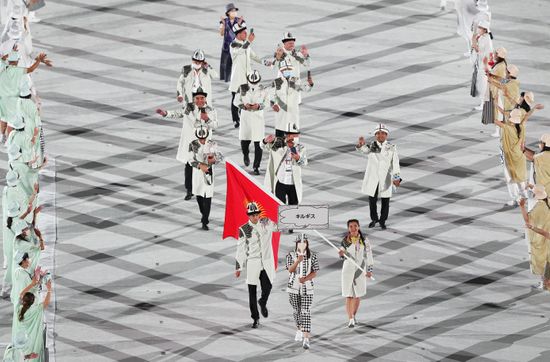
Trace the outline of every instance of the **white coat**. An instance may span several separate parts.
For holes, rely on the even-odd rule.
[[[273,63],[276,69],[279,69],[279,65],[282,60],[284,60],[290,63],[294,69],[295,74],[297,78],[301,78],[302,67],[308,68],[311,62],[309,54],[307,57],[302,54],[301,51],[295,49],[291,51],[286,50],[283,46],[283,52],[284,52],[283,56],[280,60],[274,59]],[[282,76],[279,71],[277,77]]]
[[[206,141],[204,145],[200,143],[198,139],[194,139],[188,146],[189,152],[189,165],[193,167],[192,178],[192,191],[194,195],[209,198],[213,197],[214,189],[214,174],[208,175],[199,168],[200,164],[208,164],[208,155],[213,155],[215,158],[215,164],[217,164],[223,160],[223,155],[218,151],[216,142],[209,140]]]
[[[230,53],[232,60],[232,65],[231,78],[229,88],[230,92],[236,92],[241,85],[247,83],[247,75],[252,72],[251,62],[252,60],[258,63],[263,63],[262,61],[251,48],[251,44],[248,40],[242,41],[235,39],[230,46]]]
[[[274,80],[272,84],[272,94],[270,102],[272,106],[276,104],[279,106],[280,110],[275,113],[275,128],[278,130],[284,131],[288,130],[289,125],[295,125],[300,130],[300,113],[299,109],[300,99],[300,95],[302,91],[311,91],[311,86],[307,83],[303,83],[299,78],[293,77],[288,79],[281,77]]]
[[[471,47],[471,42],[473,33],[472,30],[472,24],[475,16],[479,11],[476,6],[477,0],[455,0],[455,7],[457,18],[457,34],[464,38],[468,45],[468,49],[472,48]]]
[[[368,163],[362,185],[362,192],[372,197],[375,195],[377,188],[379,188],[378,197],[383,198],[388,198],[392,196],[392,182],[394,178],[398,178],[400,174],[399,160],[396,146],[386,141],[383,143],[376,141],[381,149],[381,152],[371,152],[367,144],[356,150],[368,154]]]
[[[364,272],[358,268],[353,262],[346,258],[345,258],[343,263],[341,276],[342,286],[342,297],[361,297],[366,295],[366,276]],[[341,249],[344,250],[348,257],[353,258],[356,263],[364,269],[371,272],[374,264],[371,246],[369,240],[365,239],[363,242],[351,243],[344,239],[341,244]]]
[[[262,218],[255,224],[248,222],[239,228],[239,236],[237,245],[236,262],[236,270],[240,271],[244,268],[247,272],[246,279],[246,283],[252,285],[259,285],[259,277],[261,270],[265,270],[270,281],[273,285],[275,278],[275,264],[272,246],[272,233],[277,231],[277,225],[267,218]],[[260,243],[261,258],[251,258],[249,252],[251,243],[256,243]]]
[[[239,140],[250,140],[256,142],[261,141],[265,135],[265,128],[264,111],[267,101],[267,92],[262,85],[258,85],[244,84],[239,87],[233,104],[241,110],[240,117]],[[259,110],[247,110],[243,107],[247,104],[259,104],[260,106]]]
[[[489,34],[486,33],[478,37],[478,48],[479,50],[476,54],[476,64],[477,68],[476,91],[480,98],[485,101],[486,96],[488,96],[487,92],[488,82],[488,78],[485,72],[486,67],[488,67],[484,61],[487,62],[491,59],[491,55],[493,52],[493,44]]]
[[[270,152],[264,181],[264,185],[273,193],[275,193],[275,188],[278,180],[276,175],[284,160],[286,155],[290,150],[285,143],[284,147],[276,148],[272,142],[264,145]],[[301,158],[297,161],[292,159],[292,171],[293,179],[299,204],[301,203],[303,194],[302,173],[302,166],[306,166],[308,163],[307,154],[307,150],[305,146],[301,144],[296,144],[296,149]]]
[[[185,65],[182,69],[180,76],[177,83],[177,96],[183,96],[185,104],[193,102],[192,92],[200,86],[207,94],[207,100],[210,105],[214,97],[212,95],[212,79],[217,78],[218,74],[212,67],[208,66],[205,69],[204,67],[198,70],[193,69],[191,65]]]
[[[179,110],[172,110],[167,112],[166,118],[182,118],[182,127],[176,159],[183,163],[187,163],[189,159],[189,144],[196,138],[194,133],[196,128],[202,124],[207,126],[210,130],[209,140],[212,136],[212,130],[218,128],[217,114],[215,109],[207,105],[204,109],[208,116],[208,120],[205,122],[201,120],[201,110],[192,103],[190,103]]]

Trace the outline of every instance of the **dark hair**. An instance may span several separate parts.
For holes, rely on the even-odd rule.
[[[13,217],[8,217],[6,222],[7,228],[11,229],[11,228],[13,221]]]
[[[548,197],[547,196],[544,200],[545,203],[548,209],[550,209],[550,206]]]
[[[491,40],[495,39],[494,38],[492,32],[488,32],[489,35]]]
[[[18,265],[21,266],[22,263],[26,260],[30,258],[28,253],[26,251],[23,255],[22,259],[19,263]]]
[[[347,222],[348,229],[351,223],[357,223],[358,226],[360,226],[360,224],[358,220],[356,219],[349,219]],[[358,231],[360,239],[360,243],[364,244],[365,237],[363,235],[360,229]],[[349,241],[350,236],[349,231],[346,235],[345,239]]]
[[[542,151],[540,152],[549,151],[550,151],[550,146],[543,146]]]
[[[22,308],[20,312],[18,317],[19,321],[23,321],[25,313],[33,304],[35,300],[35,297],[33,293],[28,292],[23,296],[22,301]]]
[[[515,126],[517,133],[518,139],[521,135],[521,128],[520,124],[515,124]]]
[[[307,242],[306,245],[306,257],[308,260],[311,256],[311,252],[309,248],[309,240],[306,238],[304,238],[304,241]],[[297,239],[295,243],[295,253],[297,250],[297,244],[302,241],[299,239]]]

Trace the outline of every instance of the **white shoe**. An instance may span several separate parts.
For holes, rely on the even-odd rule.
[[[354,328],[355,326],[355,321],[354,319],[350,319],[348,324],[348,328]]]
[[[7,269],[7,259],[4,255],[3,268],[3,269]]]
[[[309,350],[310,346],[309,338],[304,338],[303,341],[303,348],[307,350],[308,348]]]
[[[538,284],[532,285],[532,287],[533,289],[542,290],[544,289],[544,285],[542,281],[541,280]]]
[[[298,342],[303,340],[303,335],[302,331],[298,330],[296,333],[295,338],[294,340]]]
[[[506,204],[509,206],[514,206],[516,205],[516,201],[514,200],[509,200]]]
[[[495,131],[495,132],[491,134],[491,137],[497,138],[500,137],[500,134],[498,130]]]
[[[481,104],[479,105],[473,108],[475,109],[473,110],[482,111],[484,106],[485,105]]]
[[[32,12],[30,12],[28,17],[28,21],[32,23],[37,23],[41,21],[41,19],[37,17],[36,16],[34,11]]]
[[[354,325],[358,325],[357,319],[355,317],[353,318],[354,324]]]
[[[466,52],[462,55],[464,55],[464,57],[468,58],[472,55],[471,54],[470,52]]]
[[[447,0],[441,0],[440,5],[441,10],[444,10],[442,11],[446,10],[446,6]]]

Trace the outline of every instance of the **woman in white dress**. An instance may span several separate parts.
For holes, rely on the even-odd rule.
[[[488,21],[480,21],[478,25],[477,35],[474,39],[472,46],[473,51],[476,56],[476,59],[474,65],[474,71],[477,75],[475,82],[475,88],[473,85],[471,93],[472,97],[479,97],[479,105],[474,109],[482,111],[487,94],[488,78],[486,72],[488,69],[488,63],[491,59],[491,55],[493,52],[492,36],[490,32]]]
[[[372,277],[373,264],[374,264],[371,246],[369,240],[362,234],[358,220],[352,219],[347,221],[348,232],[342,241],[339,253],[341,258],[345,258],[342,269],[342,296],[346,298],[346,310],[349,320],[348,328],[353,328],[356,324],[356,314],[358,310],[360,302],[360,297],[366,295],[366,277]],[[356,266],[360,265],[363,270],[366,269],[366,273]]]

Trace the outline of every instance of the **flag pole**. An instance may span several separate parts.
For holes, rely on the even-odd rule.
[[[327,243],[331,246],[338,251],[340,251],[341,250],[337,247],[330,241],[324,236],[319,232],[316,230],[312,230],[319,236]],[[361,270],[366,273],[366,270],[357,264],[355,260],[347,255],[345,252],[344,257],[347,259],[352,262],[355,266]]]

